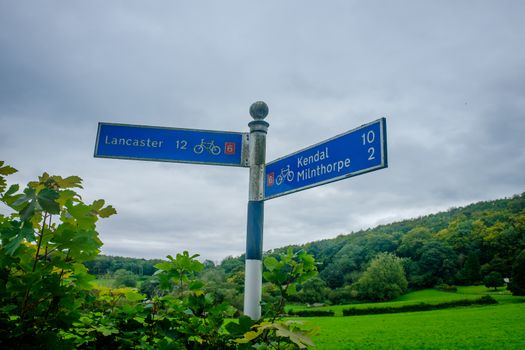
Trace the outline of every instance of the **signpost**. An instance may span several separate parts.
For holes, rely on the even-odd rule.
[[[354,176],[387,167],[386,130],[386,118],[382,118],[322,142],[271,162],[266,165],[265,176],[265,199],[269,199]]]
[[[104,123],[99,123],[94,154],[95,157],[234,166],[250,168],[249,194],[247,228],[244,306],[244,313],[253,319],[261,318],[262,255],[263,245],[264,201],[270,199],[342,179],[387,167],[386,126],[385,118],[380,119],[279,159],[267,164],[265,159],[266,136],[269,125],[264,120],[268,113],[268,106],[263,102],[254,102],[250,108],[250,114],[254,120],[249,123],[250,133],[243,133]]]
[[[142,160],[205,164],[236,166],[248,167],[248,133],[242,133],[174,128],[134,125],[105,123],[99,123],[94,156],[104,158],[112,158]]]

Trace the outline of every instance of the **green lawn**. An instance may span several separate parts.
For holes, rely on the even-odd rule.
[[[99,285],[99,286],[112,288],[114,284],[115,279],[109,278],[97,278],[95,281],[95,283]]]
[[[319,333],[314,339],[318,349],[386,349],[390,350],[403,349],[525,349],[525,297],[514,297],[502,287],[496,291],[482,286],[458,287],[458,292],[445,292],[433,289],[429,289],[408,293],[393,301],[382,303],[368,303],[322,307],[317,309],[333,310],[338,315],[342,315],[342,309],[351,307],[364,308],[387,306],[393,307],[424,302],[429,304],[466,299],[477,299],[485,295],[490,295],[500,303],[490,306],[462,307],[435,311],[392,314],[339,317],[315,317],[302,319],[307,325],[319,327]],[[307,309],[303,306],[292,306],[296,309]]]
[[[113,288],[115,287],[115,279],[113,278],[108,278],[104,277],[102,278],[98,278],[93,282],[100,286],[104,287]],[[135,288],[140,289],[140,287],[142,284],[145,278],[138,278],[137,280],[137,284]]]
[[[458,308],[434,311],[379,315],[344,317],[320,317],[303,319],[308,325],[320,327],[320,332],[314,339],[318,349],[386,349],[390,350],[401,349],[525,349],[525,302],[490,306]]]
[[[521,298],[513,297],[510,292],[506,291],[504,288],[500,288],[496,291],[489,289],[484,286],[468,286],[464,287],[458,287],[458,292],[446,292],[433,289],[427,289],[408,293],[395,300],[388,302],[365,303],[342,305],[327,306],[311,308],[300,305],[291,305],[288,309],[299,310],[330,310],[334,311],[336,316],[342,316],[342,310],[349,308],[364,308],[383,307],[387,306],[392,307],[421,303],[434,304],[451,301],[469,299],[478,299],[482,296],[486,295],[490,295],[500,303],[507,303],[525,300],[525,298]]]

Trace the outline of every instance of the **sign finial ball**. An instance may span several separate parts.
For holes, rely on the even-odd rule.
[[[253,103],[250,108],[250,114],[254,120],[261,120],[265,118],[268,114],[269,110],[267,105],[265,102],[261,101],[256,101],[258,102]]]

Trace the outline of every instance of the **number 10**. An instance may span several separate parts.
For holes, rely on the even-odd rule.
[[[375,139],[375,134],[373,130],[371,130],[366,133],[367,134],[363,133],[362,135],[363,145],[366,145],[366,143],[373,143]]]
[[[363,145],[370,144],[374,142],[375,138],[375,134],[373,130],[371,130],[366,133],[367,134],[363,133],[362,136]],[[374,160],[375,158],[375,151],[374,147],[369,147],[368,150],[368,160]]]

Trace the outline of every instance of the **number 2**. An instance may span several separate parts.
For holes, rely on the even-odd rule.
[[[374,160],[375,158],[375,151],[374,147],[370,147],[369,149],[368,147],[368,153],[369,155],[368,160]]]

